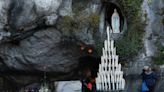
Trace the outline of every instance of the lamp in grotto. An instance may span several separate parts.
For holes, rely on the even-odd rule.
[[[90,54],[94,51],[90,48],[88,50],[89,55]]]
[[[81,46],[80,49],[81,50],[83,51],[85,48],[84,46]]]

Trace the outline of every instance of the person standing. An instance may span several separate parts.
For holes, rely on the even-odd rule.
[[[92,78],[91,74],[91,70],[88,68],[87,67],[84,71],[84,76],[81,81],[82,83],[82,92],[95,92],[95,82],[94,78]]]
[[[157,80],[157,76],[158,77],[156,72],[152,71],[152,69],[148,66],[144,66],[144,67],[143,71],[141,75],[142,75],[142,77],[143,83],[144,81],[148,89],[147,91],[142,91],[145,92],[154,92],[155,85]]]

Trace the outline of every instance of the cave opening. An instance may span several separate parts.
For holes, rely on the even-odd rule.
[[[90,56],[88,55],[89,56],[84,56],[79,58],[79,70],[80,70],[82,74],[82,76],[86,74],[84,74],[86,69],[89,69],[91,72],[91,77],[93,78],[97,77],[97,73],[99,68],[99,64],[101,60],[101,58],[99,57]]]
[[[111,28],[112,24],[111,26],[112,22],[111,19],[113,12],[114,14],[114,9],[116,9],[119,15],[120,19],[120,32],[122,32],[124,25],[124,17],[122,11],[118,5],[112,2],[108,2],[107,4],[106,2],[105,9],[105,19],[107,23],[107,25],[108,23]]]

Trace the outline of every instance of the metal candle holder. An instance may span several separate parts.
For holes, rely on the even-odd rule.
[[[118,63],[118,57],[120,56],[116,55],[116,48],[114,46],[114,40],[110,40],[109,25],[107,28],[107,40],[104,41],[104,47],[102,49],[103,55],[101,57],[101,64],[99,64],[99,71],[97,75],[96,82],[96,89],[99,90],[107,92],[118,92],[125,89],[125,79],[123,77],[123,71],[121,71],[121,64]],[[112,32],[111,30],[110,32]]]

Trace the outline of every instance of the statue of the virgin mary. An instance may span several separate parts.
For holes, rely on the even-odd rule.
[[[113,13],[111,18],[112,26],[113,33],[120,33],[120,19],[119,14],[118,14],[116,9],[114,9],[114,13]]]

